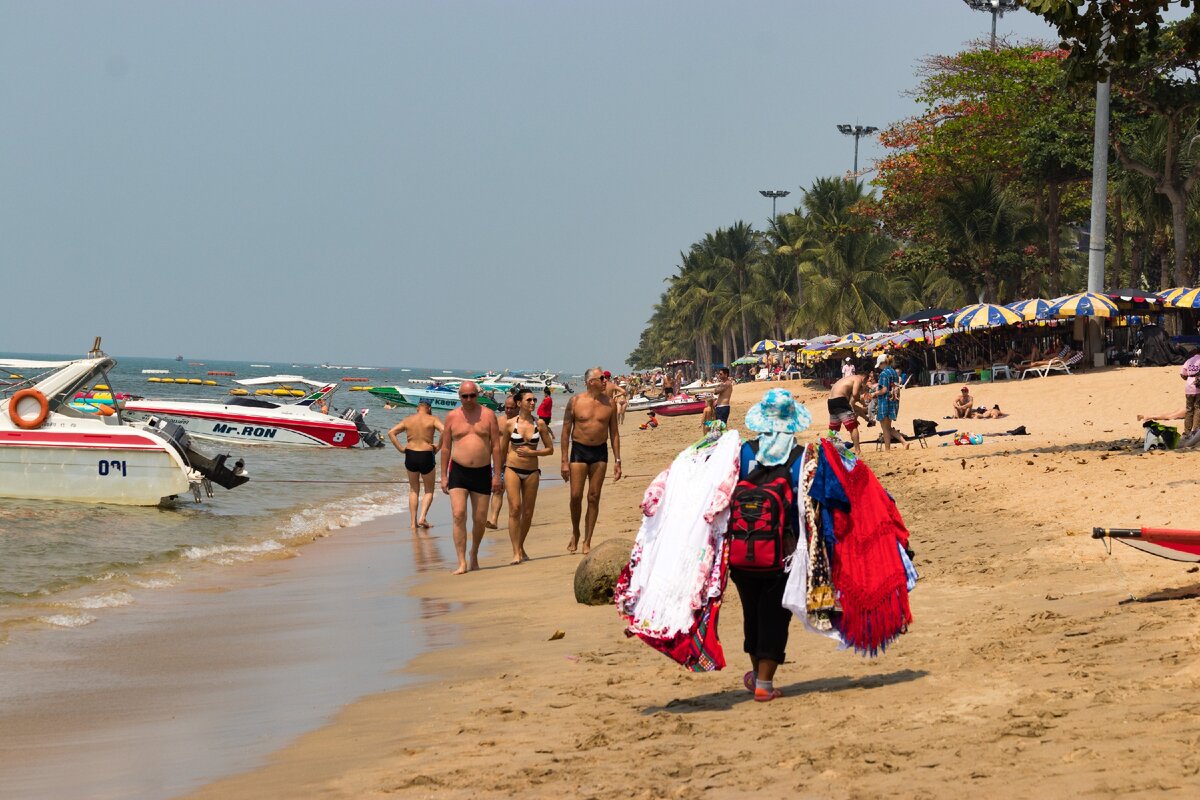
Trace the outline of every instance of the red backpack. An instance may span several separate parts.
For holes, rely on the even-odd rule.
[[[784,464],[768,467],[759,464],[737,483],[731,496],[728,536],[729,540],[728,567],[745,571],[768,572],[783,570],[783,558],[794,550],[796,534],[792,529],[791,515],[796,499],[791,473],[794,463],[803,454],[803,447],[796,446]]]

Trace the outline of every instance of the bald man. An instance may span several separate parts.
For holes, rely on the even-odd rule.
[[[484,534],[489,496],[500,492],[500,445],[498,423],[494,412],[478,404],[479,388],[474,381],[464,381],[458,388],[460,406],[447,414],[441,439],[441,489],[450,497],[453,519],[453,537],[458,559],[456,575],[479,569],[478,552]],[[473,522],[471,547],[468,560],[466,540],[466,519],[469,502]]]

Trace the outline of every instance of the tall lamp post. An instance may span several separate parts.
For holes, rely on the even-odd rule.
[[[996,50],[996,38],[997,18],[1008,12],[1016,9],[1019,5],[1018,0],[963,0],[973,10],[990,12],[992,16],[991,33],[991,50]]]
[[[840,133],[854,137],[854,146],[853,175],[857,176],[858,170],[858,159],[859,141],[862,137],[871,135],[879,130],[877,127],[845,124],[840,124],[836,126]]]
[[[776,220],[776,201],[780,198],[787,197],[791,192],[787,190],[759,190],[760,195],[766,198],[770,198],[772,201],[772,220]]]

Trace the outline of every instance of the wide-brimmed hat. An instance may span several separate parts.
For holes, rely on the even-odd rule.
[[[803,404],[795,401],[790,391],[776,388],[767,391],[760,402],[750,408],[746,416],[746,428],[761,433],[779,432],[784,433],[794,433],[807,429],[811,423],[811,414]]]

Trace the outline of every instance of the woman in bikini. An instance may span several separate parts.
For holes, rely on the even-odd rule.
[[[503,422],[501,430],[501,459],[505,466],[505,487],[510,511],[508,528],[513,549],[513,566],[529,559],[524,548],[535,507],[540,480],[539,457],[554,455],[553,437],[546,423],[534,416],[536,400],[531,390],[521,389],[516,396],[518,416]]]

